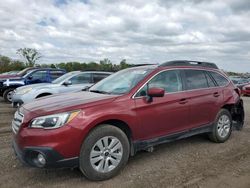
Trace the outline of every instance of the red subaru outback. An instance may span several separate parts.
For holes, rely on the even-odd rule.
[[[211,63],[183,61],[172,61],[158,65],[134,67],[120,71],[95,84],[88,92],[81,92],[47,97],[22,106],[15,114],[12,124],[14,135],[13,147],[19,159],[30,166],[43,168],[58,167],[79,167],[85,176],[92,180],[102,180],[110,178],[117,174],[127,163],[129,156],[133,156],[139,150],[150,150],[156,145],[202,133],[208,134],[211,140],[218,143],[225,142],[230,136],[234,124],[237,130],[242,128],[244,121],[244,111],[239,89],[235,87],[225,74],[219,70],[215,64]]]

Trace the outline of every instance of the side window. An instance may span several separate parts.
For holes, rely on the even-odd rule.
[[[93,82],[96,83],[105,78],[110,75],[108,74],[94,73],[93,74]]]
[[[210,72],[210,73],[215,80],[218,85],[220,86],[224,86],[228,84],[229,82],[226,78],[218,73],[214,72]]]
[[[195,89],[206,88],[208,87],[208,83],[205,75],[203,71],[199,70],[185,70],[186,81],[187,87],[188,90]]]
[[[70,80],[72,83],[72,85],[77,84],[91,83],[91,74],[89,73],[83,73],[85,74],[80,74],[75,76],[70,79]]]
[[[150,88],[156,87],[161,88],[162,88],[166,91],[164,92],[170,93],[175,92],[182,91],[182,83],[180,75],[180,71],[176,70],[172,70],[168,71],[165,71],[157,75],[152,79],[138,92],[136,96],[145,96],[147,91],[147,87]]]
[[[47,71],[45,70],[41,71],[37,71],[31,74],[30,76],[32,77],[31,80],[46,80],[47,75]]]
[[[53,71],[55,70],[51,71],[50,70],[50,74],[51,80],[55,80],[56,79],[64,74],[64,72],[60,71],[55,71],[57,70]]]
[[[214,82],[208,73],[209,72],[206,72],[206,76],[208,85],[210,87],[215,87],[216,86]]]

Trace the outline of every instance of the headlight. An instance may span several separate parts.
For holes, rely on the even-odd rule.
[[[78,115],[80,111],[74,111],[72,112],[68,112],[64,113],[56,114],[45,116],[38,117],[34,119],[33,120],[30,125],[30,127],[35,128],[53,129],[61,127],[72,120],[73,119]]]
[[[18,91],[17,89],[17,93],[22,95],[27,93],[31,91],[33,89],[31,87],[27,87],[29,88],[21,89]]]

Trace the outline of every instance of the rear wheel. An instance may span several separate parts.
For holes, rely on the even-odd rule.
[[[5,101],[11,103],[12,101],[12,97],[14,90],[14,88],[8,88],[10,89],[6,89],[3,94],[3,97]]]
[[[80,169],[87,178],[91,180],[105,180],[111,178],[116,175],[117,175],[120,170],[125,166],[128,160],[129,156],[130,147],[128,139],[125,133],[120,129],[114,126],[110,125],[101,125],[90,132],[90,133],[85,140],[81,148],[80,157]]]
[[[229,139],[230,136],[232,131],[232,118],[230,112],[226,109],[221,109],[218,114],[215,122],[213,128],[213,130],[209,135],[210,140],[217,143],[222,143]]]

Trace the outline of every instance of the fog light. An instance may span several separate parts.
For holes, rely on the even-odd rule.
[[[46,162],[46,160],[44,156],[40,153],[37,155],[37,161],[38,163],[41,167],[45,166]]]

